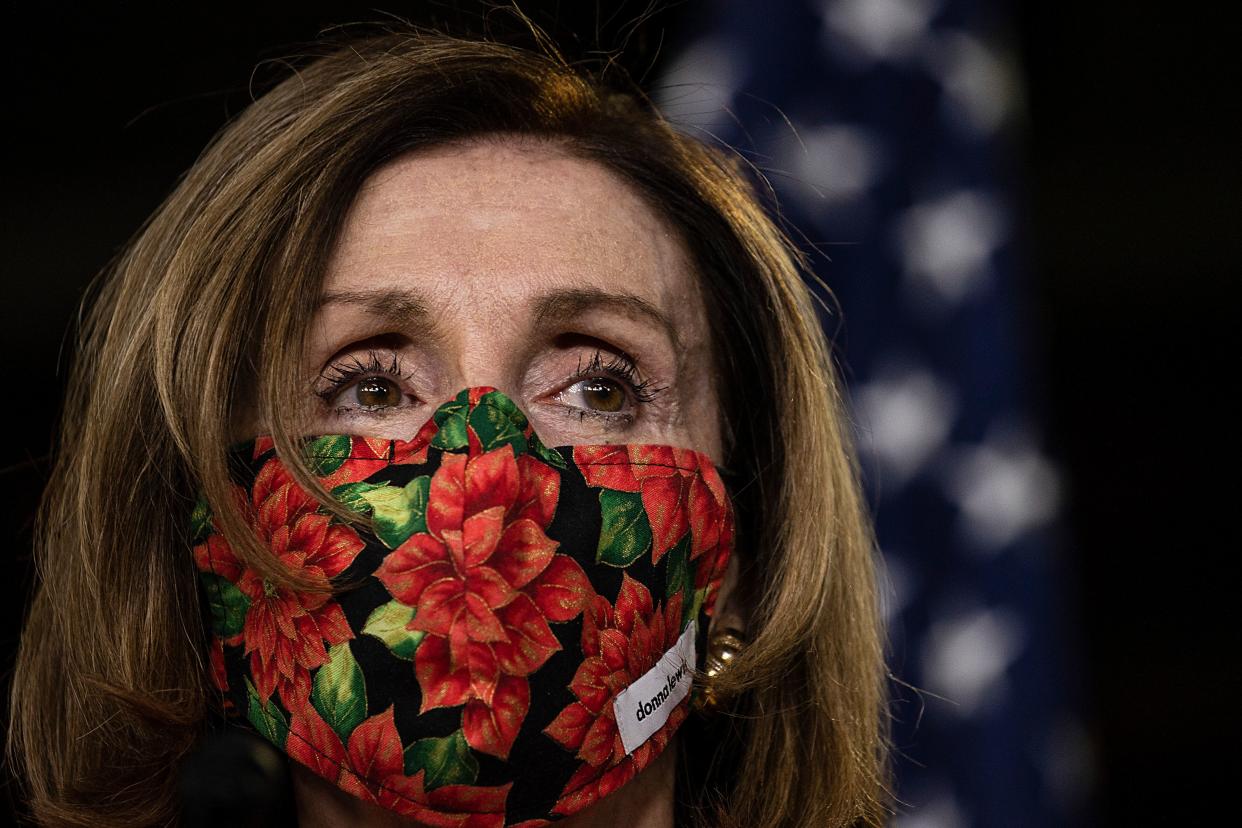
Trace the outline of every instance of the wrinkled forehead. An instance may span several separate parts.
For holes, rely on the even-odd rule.
[[[376,170],[358,191],[329,264],[323,292],[328,293],[398,285],[420,285],[445,303],[465,303],[480,310],[520,306],[530,293],[553,287],[616,291],[618,287],[663,311],[684,331],[703,323],[696,275],[676,228],[646,202],[633,185],[599,163],[579,158],[552,141],[492,139],[411,152]]]

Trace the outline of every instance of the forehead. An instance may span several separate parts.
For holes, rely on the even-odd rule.
[[[524,295],[551,289],[623,290],[665,310],[682,325],[693,325],[701,308],[689,258],[673,227],[649,205],[628,182],[599,163],[576,157],[551,141],[501,136],[492,139],[411,152],[376,171],[364,184],[352,206],[328,269],[325,292],[412,286],[432,291],[436,300],[482,308],[502,303],[521,304]]]

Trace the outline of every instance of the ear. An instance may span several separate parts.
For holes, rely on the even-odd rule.
[[[718,592],[714,611],[709,624],[708,632],[709,636],[718,630],[733,629],[743,632],[747,632],[747,619],[736,589],[740,568],[739,557],[735,549],[730,557],[725,574]]]

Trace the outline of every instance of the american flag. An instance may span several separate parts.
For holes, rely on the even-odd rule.
[[[1022,124],[1021,79],[1005,40],[1004,6],[957,0],[720,0],[702,3],[684,30],[689,32],[650,89],[664,114],[692,135],[734,146],[772,182],[784,218],[817,249],[816,272],[831,288],[844,315],[823,315],[844,365],[884,567],[881,580],[890,641],[899,814],[898,828],[1075,824],[1085,818],[1092,754],[1078,711],[1073,623],[1057,557],[1068,546],[1057,527],[1063,477],[1045,452],[1037,388],[1039,365],[1025,311],[1031,273],[1024,269],[1020,177],[1011,140]]]

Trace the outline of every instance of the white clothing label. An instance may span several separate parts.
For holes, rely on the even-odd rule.
[[[692,673],[695,663],[696,621],[692,620],[675,643],[649,671],[616,696],[613,704],[616,723],[627,755],[636,750],[664,725],[673,709],[689,692],[692,682]]]

